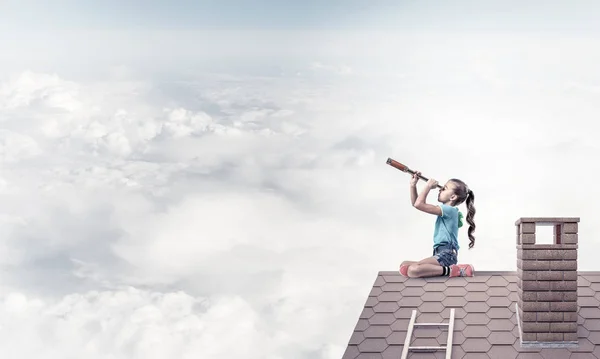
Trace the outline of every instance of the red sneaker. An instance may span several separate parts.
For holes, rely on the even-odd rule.
[[[472,277],[474,274],[474,269],[472,265],[468,264],[460,264],[458,265],[451,265],[450,268],[450,277]]]
[[[400,274],[406,277],[408,277],[407,271],[408,273],[408,267],[410,266],[406,265],[401,265],[399,270]]]

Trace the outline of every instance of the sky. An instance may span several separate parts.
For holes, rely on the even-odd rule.
[[[516,271],[515,221],[521,217],[580,217],[578,270],[598,270],[595,254],[600,248],[600,232],[594,221],[598,169],[597,119],[600,112],[600,24],[594,18],[599,6],[593,2],[482,2],[350,1],[260,2],[224,1],[120,2],[0,1],[0,310],[0,345],[7,358],[175,358],[340,359],[379,271],[396,270],[403,260],[419,260],[431,255],[435,217],[411,208],[408,175],[385,164],[388,156],[443,183],[452,177],[464,180],[475,193],[476,245],[469,251],[466,226],[459,231],[459,262],[473,264],[476,270]],[[539,229],[539,242],[549,242],[548,227]],[[435,190],[427,200],[435,204]]]

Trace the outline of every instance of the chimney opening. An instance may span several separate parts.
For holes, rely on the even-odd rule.
[[[550,245],[555,244],[554,239],[555,229],[555,225],[548,225],[536,223],[535,236],[535,244]]]

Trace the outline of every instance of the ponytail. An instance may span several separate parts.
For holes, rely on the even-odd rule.
[[[467,193],[466,204],[468,211],[466,218],[466,220],[469,225],[468,232],[468,236],[470,241],[469,246],[470,250],[474,246],[475,242],[475,238],[473,234],[475,230],[476,226],[474,221],[474,217],[476,210],[474,204],[474,196],[473,192],[469,189]]]

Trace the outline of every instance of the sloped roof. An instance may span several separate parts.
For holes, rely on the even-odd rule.
[[[521,348],[515,306],[518,301],[517,272],[476,272],[475,277],[459,278],[438,277],[422,278],[407,278],[394,271],[381,271],[378,275],[353,332],[342,359],[400,359],[413,308],[417,310],[416,323],[426,323],[449,322],[450,308],[455,308],[452,354],[452,359],[551,359],[600,358],[600,272],[578,272],[578,324],[579,348]],[[446,346],[447,328],[431,327],[416,327],[413,331],[411,346]],[[445,350],[426,353],[410,352],[407,358],[445,358]]]

